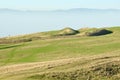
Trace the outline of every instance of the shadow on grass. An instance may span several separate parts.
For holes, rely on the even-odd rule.
[[[9,46],[0,47],[0,50],[5,49],[17,47],[22,45],[11,45]]]
[[[113,31],[105,30],[107,29],[101,29],[103,30],[99,30],[90,34],[90,36],[98,36],[105,35],[113,33]]]

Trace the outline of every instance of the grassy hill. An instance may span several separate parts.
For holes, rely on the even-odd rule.
[[[120,78],[120,27],[113,27],[109,28],[101,29],[91,28],[93,29],[86,28],[78,30],[74,30],[70,28],[66,28],[62,30],[46,32],[32,34],[20,36],[5,38],[1,38],[0,41],[1,42],[0,47],[0,80],[119,80]],[[106,35],[103,34],[108,34]]]

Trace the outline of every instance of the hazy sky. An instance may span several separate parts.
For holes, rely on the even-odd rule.
[[[0,8],[4,8],[17,9],[32,10],[50,10],[59,9],[63,9],[78,8],[103,8],[101,9],[107,8],[111,8],[120,9],[120,0],[0,0]]]
[[[65,27],[65,26],[70,27],[77,29],[83,27],[100,27],[113,26],[120,25],[119,19],[120,21],[120,15],[118,12],[108,13],[95,13],[94,11],[94,14],[86,13],[85,14],[79,13],[71,14],[73,13],[68,13],[62,14],[64,13],[44,14],[33,14],[35,13],[28,14],[10,13],[9,12],[3,13],[1,11],[0,16],[0,37],[3,36],[13,35],[30,33],[44,31],[61,29]],[[0,0],[0,9],[3,8],[13,9],[22,10],[56,10],[63,9],[80,8],[87,8],[106,9],[120,9],[120,0]]]

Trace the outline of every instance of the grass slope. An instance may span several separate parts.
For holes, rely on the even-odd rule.
[[[14,80],[12,79],[19,80],[119,80],[120,76],[120,27],[110,27],[112,28],[106,28],[114,33],[111,34],[99,36],[93,36],[73,37],[73,36],[65,38],[63,37],[59,37],[47,39],[42,39],[29,42],[26,42],[14,44],[10,43],[11,44],[1,44],[0,47],[0,80]],[[56,31],[51,34],[55,33],[58,33]]]
[[[67,27],[61,30],[52,31],[44,32],[37,33],[24,35],[10,37],[0,38],[0,44],[4,44],[17,43],[28,42],[36,40],[47,39],[59,38],[64,37],[74,37],[79,36],[77,37],[84,36],[97,36],[104,35],[112,33],[112,31],[106,29],[96,28],[84,28],[79,30],[75,30],[71,28]]]

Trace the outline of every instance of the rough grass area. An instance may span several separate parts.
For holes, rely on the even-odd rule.
[[[76,58],[64,59],[52,61],[43,62],[39,62],[23,64],[14,65],[1,67],[0,70],[0,80],[13,80],[11,79],[20,80],[119,80],[120,76],[119,77],[120,73],[120,50],[116,52],[117,54],[102,54],[95,56],[97,55],[91,56],[85,56],[80,58]]]
[[[88,65],[90,64],[86,62],[86,64],[84,61],[84,64],[80,65],[80,61],[79,63],[77,62],[79,64],[76,64],[75,69],[69,70],[71,71],[66,71],[52,72],[52,71],[47,73],[37,74],[33,75],[29,77],[27,77],[27,79],[38,80],[119,80],[120,76],[116,76],[120,74],[120,64],[119,60],[120,62],[119,58],[118,60],[111,61],[113,60],[106,62],[108,61],[103,62],[99,62],[102,61],[103,60],[97,59],[95,60],[100,63],[97,64],[99,65],[97,65],[94,63],[92,62],[96,62],[94,60],[90,60],[92,61],[90,62],[94,64],[92,65]],[[107,58],[108,57],[104,58],[102,58],[106,60]],[[85,64],[85,67],[80,67],[83,66],[84,66]],[[108,59],[109,60],[112,58]],[[101,60],[99,61],[97,60]],[[70,65],[69,63],[68,65]]]

